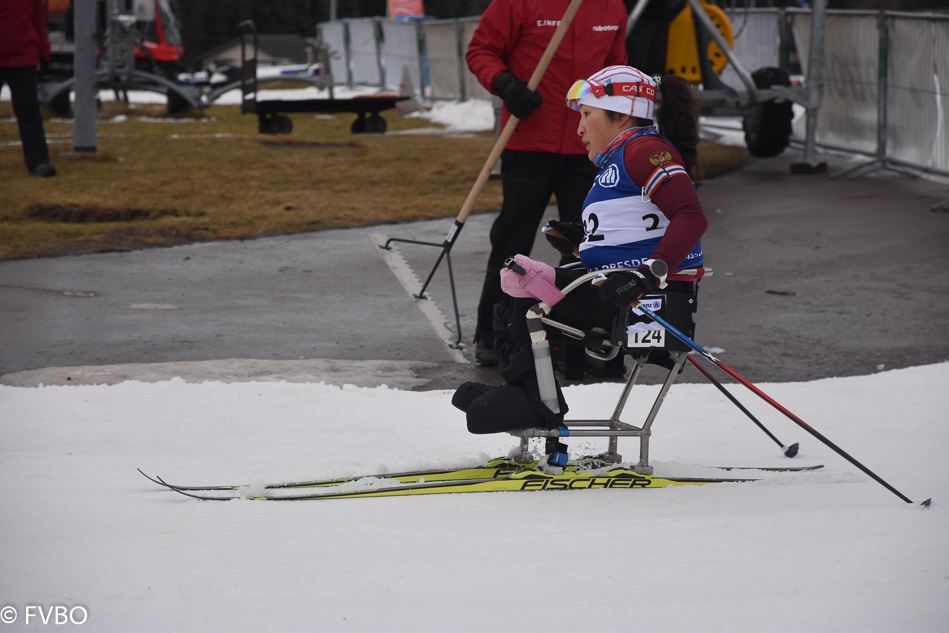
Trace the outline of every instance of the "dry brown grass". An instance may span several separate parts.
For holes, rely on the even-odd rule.
[[[98,156],[70,157],[72,123],[47,120],[45,129],[55,142],[49,147],[59,176],[42,180],[26,175],[20,147],[5,144],[19,139],[15,121],[0,122],[0,260],[131,249],[219,239],[237,239],[457,215],[495,140],[490,132],[463,139],[438,136],[353,136],[348,129],[353,116],[345,114],[330,118],[293,114],[294,132],[287,136],[258,136],[255,116],[241,116],[235,106],[212,106],[192,122],[145,122],[143,116],[166,118],[161,107],[138,106],[128,110],[118,103],[105,103],[102,112],[104,119],[126,113],[126,122],[99,121]],[[743,150],[702,144],[700,154],[708,177],[731,168],[745,157]],[[489,181],[474,210],[497,210],[501,203],[500,182]],[[427,121],[402,117],[390,111],[385,114],[390,131],[432,126]],[[13,117],[10,103],[0,103],[0,118]],[[288,149],[267,148],[272,143],[300,146]],[[319,150],[305,145],[324,144],[342,146]]]

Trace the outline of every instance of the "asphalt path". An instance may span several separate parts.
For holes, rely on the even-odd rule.
[[[369,234],[442,242],[453,220],[439,220],[242,241],[208,243],[128,252],[0,262],[0,383],[14,385],[111,383],[126,379],[159,380],[181,375],[186,380],[313,380],[419,389],[450,389],[467,380],[497,383],[496,372],[457,361],[369,239]],[[861,374],[949,360],[949,213],[932,212],[929,207],[949,197],[949,185],[882,172],[854,180],[835,180],[823,175],[791,176],[788,165],[800,155],[795,152],[773,159],[751,161],[738,171],[706,182],[699,193],[711,226],[702,241],[706,259],[714,274],[701,282],[696,339],[753,382],[801,381]],[[451,254],[464,342],[470,345],[494,213],[470,217]],[[397,246],[409,267],[424,280],[436,261],[438,249],[406,244]],[[455,328],[446,262],[441,263],[433,280],[429,296]],[[533,256],[554,263],[557,254],[539,237]],[[853,164],[842,158],[829,157],[831,174]],[[692,369],[681,379],[702,381]]]

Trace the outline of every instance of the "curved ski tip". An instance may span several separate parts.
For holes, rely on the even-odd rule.
[[[154,478],[150,476],[143,472],[140,468],[136,468],[137,471],[143,476],[150,481],[156,484],[161,485],[165,485],[163,484],[162,484]]]
[[[932,505],[931,504],[932,499],[930,498],[924,501],[919,504],[923,507],[928,508]]]
[[[791,458],[795,457],[798,453],[799,449],[799,443],[795,443],[787,447],[784,447],[784,453],[786,457]]]

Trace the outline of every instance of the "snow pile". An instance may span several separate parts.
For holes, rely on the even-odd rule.
[[[294,383],[128,382],[112,386],[0,388],[0,477],[5,489],[0,524],[0,597],[21,615],[10,631],[22,630],[26,605],[82,605],[88,612],[87,629],[97,631],[486,631],[503,624],[505,629],[715,631],[944,631],[949,623],[949,497],[948,363],[872,375],[760,387],[915,501],[934,497],[930,510],[904,503],[796,426],[738,387],[735,392],[784,443],[801,442],[800,456],[788,461],[777,446],[709,385],[674,385],[655,425],[651,450],[658,474],[687,474],[700,466],[827,465],[818,472],[779,475],[762,482],[648,490],[506,493],[277,503],[252,501],[200,502],[158,489],[135,472],[136,467],[179,484],[247,484],[259,491],[263,482],[469,465],[504,454],[517,442],[509,436],[470,436],[448,393]],[[566,388],[572,418],[609,415],[621,387],[606,384]],[[657,387],[635,387],[625,419],[635,423],[643,419]],[[568,439],[574,456],[604,450],[602,439]],[[636,460],[638,443],[626,437],[619,445],[626,458]]]
[[[430,110],[423,112],[417,112],[407,116],[412,117],[423,118],[446,127],[448,132],[469,133],[493,130],[495,122],[494,110],[491,101],[486,99],[470,99],[462,102],[450,101],[435,101]]]

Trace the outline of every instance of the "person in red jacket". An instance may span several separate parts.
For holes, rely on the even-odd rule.
[[[552,195],[556,195],[559,218],[567,222],[579,222],[583,201],[598,171],[586,157],[586,150],[576,134],[576,121],[562,105],[563,96],[577,78],[587,77],[603,67],[626,64],[625,41],[627,14],[622,0],[584,0],[535,93],[526,88],[529,80],[569,5],[569,0],[493,0],[482,16],[466,53],[467,66],[485,88],[503,99],[502,128],[512,115],[522,119],[501,156],[503,207],[490,232],[491,249],[478,310],[475,357],[479,365],[495,366],[493,306],[504,299],[498,275],[506,258],[531,252],[537,230]]]
[[[18,124],[27,169],[31,175],[41,177],[55,176],[56,171],[49,161],[49,154],[37,94],[38,64],[44,73],[52,56],[46,28],[45,0],[1,0],[0,5],[0,89],[5,82],[10,88],[13,108]]]

